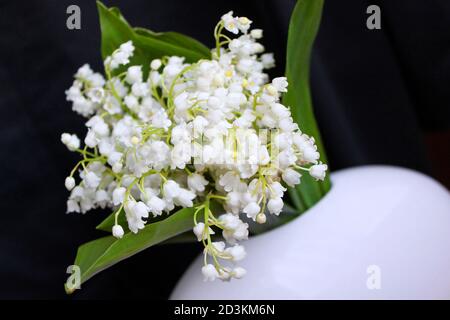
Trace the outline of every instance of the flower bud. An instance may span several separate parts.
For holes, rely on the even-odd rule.
[[[73,177],[69,176],[70,177],[66,177],[65,182],[65,186],[69,191],[73,189],[75,185],[75,179]]]
[[[162,63],[160,59],[154,59],[153,61],[152,59],[150,66],[152,70],[157,70],[161,67]]]
[[[78,137],[74,134],[63,133],[61,136],[61,140],[64,145],[71,151],[73,151],[79,148],[80,146],[80,141]]]
[[[140,141],[140,140],[137,136],[133,136],[131,139],[131,143],[134,145],[137,145]]]
[[[259,213],[256,217],[256,222],[260,224],[264,224],[265,223],[267,219],[265,214],[263,213]]]
[[[259,39],[263,37],[263,30],[261,29],[255,29],[251,30],[250,34],[253,39]]]
[[[113,236],[119,239],[123,237],[124,233],[124,232],[123,228],[119,225],[114,225],[112,229],[112,232]]]

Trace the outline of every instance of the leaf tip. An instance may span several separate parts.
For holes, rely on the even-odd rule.
[[[96,0],[96,3],[98,8],[102,8],[106,9],[106,7],[100,0]]]

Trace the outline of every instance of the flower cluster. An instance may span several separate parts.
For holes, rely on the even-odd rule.
[[[68,212],[85,212],[94,208],[112,208],[115,213],[115,224],[111,232],[119,239],[125,234],[124,226],[118,225],[118,216],[124,213],[130,232],[137,233],[154,217],[170,213],[176,208],[192,208],[194,224],[193,231],[198,240],[203,243],[205,264],[202,270],[206,280],[240,278],[247,272],[234,264],[246,256],[244,247],[237,243],[248,238],[248,222],[265,223],[267,214],[279,215],[284,207],[282,198],[287,186],[292,187],[300,183],[301,172],[307,172],[317,179],[324,179],[327,166],[319,162],[319,154],[313,138],[301,132],[291,116],[290,109],[280,103],[280,95],[287,90],[288,83],[284,77],[275,78],[270,82],[264,70],[274,66],[273,55],[264,53],[264,47],[256,41],[262,37],[262,30],[256,29],[250,30],[251,21],[244,17],[234,17],[231,12],[224,15],[214,30],[216,46],[211,52],[211,59],[188,64],[183,57],[171,56],[149,61],[150,71],[144,77],[143,66],[132,65],[120,73],[118,67],[128,65],[135,47],[131,41],[123,44],[104,62],[106,79],[85,65],[78,70],[72,87],[66,92],[68,100],[73,103],[73,110],[88,119],[83,149],[77,136],[65,133],[60,138],[70,151],[80,152],[82,157],[65,181],[66,188],[71,191],[67,204]],[[241,35],[232,39],[225,32]],[[74,176],[78,171],[80,180],[77,185]],[[224,241],[214,238],[220,236],[220,231]]]

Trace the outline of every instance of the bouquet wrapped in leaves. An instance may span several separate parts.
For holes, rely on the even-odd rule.
[[[230,12],[221,17],[213,32],[215,47],[210,50],[196,40],[177,33],[157,33],[141,28],[132,28],[115,8],[109,9],[98,3],[102,34],[102,53],[104,60],[104,74],[94,72],[87,63],[77,71],[73,84],[66,93],[74,111],[86,118],[87,133],[83,139],[68,133],[62,134],[61,139],[68,149],[79,153],[81,158],[64,182],[70,193],[66,211],[84,213],[95,208],[104,208],[113,212],[96,228],[113,234],[80,246],[75,263],[80,267],[82,283],[105,268],[146,248],[189,232],[204,246],[204,265],[202,270],[205,280],[240,278],[247,272],[236,264],[246,256],[245,248],[239,243],[250,235],[272,228],[296,216],[319,200],[329,188],[327,169],[311,107],[308,85],[308,68],[310,51],[320,18],[322,1],[299,1],[293,14],[290,28],[286,75],[270,80],[265,71],[275,65],[274,57],[258,42],[263,36],[263,30],[252,28],[252,21],[246,17],[239,17]]]

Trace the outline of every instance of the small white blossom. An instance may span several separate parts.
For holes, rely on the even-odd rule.
[[[126,188],[122,187],[118,187],[120,188],[116,188],[113,192],[113,196],[112,198],[113,200],[113,204],[116,206],[122,203],[123,203],[126,191]]]
[[[256,216],[260,211],[261,210],[258,204],[254,202],[250,202],[243,210],[243,212],[247,214],[247,217],[252,219],[255,220],[256,218]]]
[[[137,202],[133,200],[130,200],[126,202],[124,207],[129,228],[133,233],[137,233],[141,229],[145,228],[145,222],[142,218],[148,218],[149,208],[141,201]]]
[[[209,235],[207,234],[211,235],[215,234],[213,230],[210,228],[207,229],[209,230],[205,232],[205,224],[202,222],[198,223],[197,223],[193,229],[193,231],[196,236],[198,240],[198,241],[202,241],[202,239],[204,239]]]
[[[268,209],[271,214],[279,215],[281,212],[284,205],[282,198],[273,198],[268,201],[267,206]]]
[[[85,182],[88,188],[95,188],[99,185],[101,178],[93,172],[91,171],[87,173],[84,178],[84,182]]]
[[[196,196],[197,195],[193,192],[189,190],[180,188],[178,195],[174,198],[174,203],[183,207],[192,207],[193,205],[193,200]]]
[[[163,211],[166,206],[166,204],[164,200],[156,196],[152,196],[146,203],[146,204],[148,207],[150,212],[152,212],[154,216],[158,216],[162,214]]]
[[[214,245],[215,250],[216,250],[221,253],[224,252],[226,244],[222,241],[217,241],[219,242],[212,242],[213,247]]]
[[[203,266],[201,271],[202,271],[204,277],[204,281],[214,281],[218,276],[219,278],[219,274],[215,267],[211,264],[206,264],[208,265]]]
[[[70,151],[75,151],[73,150],[79,149],[80,145],[80,141],[78,137],[74,134],[63,133],[61,136],[61,140],[63,144],[65,144]]]
[[[235,34],[237,34],[239,31],[238,26],[238,22],[236,18],[234,17],[233,16],[233,11],[231,11],[226,14],[221,17],[223,18],[221,18],[224,24],[224,26],[226,30]]]
[[[261,61],[264,67],[264,68],[269,69],[274,67],[275,66],[275,62],[274,57],[272,53],[267,53],[262,55],[261,56]]]
[[[282,92],[287,92],[287,88],[288,84],[287,79],[286,77],[277,77],[279,78],[275,78],[272,80],[272,84],[276,89],[277,91]]]
[[[226,254],[230,255],[232,261],[239,261],[245,258],[246,254],[245,248],[243,246],[239,245],[234,245],[234,246],[227,248],[225,251]]]
[[[202,192],[205,190],[205,186],[209,183],[208,182],[202,175],[195,173],[188,176],[187,181],[189,188],[195,192]]]
[[[142,78],[143,76],[142,71],[142,67],[140,66],[132,66],[128,68],[125,80],[130,84],[133,84],[142,82]]]
[[[301,174],[295,170],[290,168],[288,168],[283,172],[282,177],[283,180],[288,186],[293,187],[300,183]]]
[[[246,33],[249,29],[252,22],[251,20],[250,20],[246,17],[241,17],[237,18],[238,27],[241,32]]]
[[[130,60],[129,60],[133,53],[135,48],[134,47],[132,43],[132,41],[127,41],[129,42],[124,43],[110,56],[105,59],[105,65],[107,65],[112,71],[121,65],[125,65],[128,64]]]
[[[326,173],[327,168],[328,170],[328,166],[325,164],[318,164],[312,166],[309,171],[311,176],[318,180],[324,180]]]
[[[172,199],[176,197],[180,194],[181,189],[179,185],[175,181],[171,180],[170,180],[165,183],[163,189],[165,198]]]
[[[69,199],[67,202],[67,208],[66,212],[68,213],[73,212],[80,212],[81,210],[79,205],[78,202],[72,199]]]

